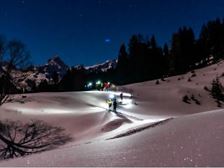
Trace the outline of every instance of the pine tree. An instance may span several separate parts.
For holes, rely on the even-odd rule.
[[[221,107],[221,102],[224,102],[224,95],[223,93],[224,89],[218,78],[216,78],[216,79],[212,81],[212,85],[211,92],[212,97],[215,99],[219,107],[220,105]]]
[[[204,52],[203,54],[206,55],[203,57],[209,57],[209,55],[212,55],[214,58],[214,60],[219,60],[219,59],[224,57],[224,21],[219,20],[221,19],[217,19],[214,21],[210,21],[205,25],[202,27],[199,40],[201,44],[202,48]]]
[[[118,78],[118,82],[121,84],[128,82],[129,79],[127,78],[129,77],[128,74],[130,72],[129,67],[129,62],[128,53],[127,53],[125,44],[122,44],[120,48],[119,54],[118,57],[118,61],[116,69]]]
[[[180,28],[178,32],[173,34],[172,40],[172,44],[171,53],[172,57],[171,58],[173,62],[172,65],[173,67],[171,68],[175,70],[175,73],[183,73],[187,71],[193,67],[196,62],[197,59],[195,53],[196,48],[194,34],[192,29],[191,28],[183,27],[184,28]]]

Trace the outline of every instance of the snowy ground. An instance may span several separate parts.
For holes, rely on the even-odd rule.
[[[134,96],[131,100],[129,95],[125,95],[124,103],[118,107],[118,114],[107,111],[107,107],[106,100],[111,93],[94,91],[83,92],[49,93],[27,94],[24,99],[19,95],[13,96],[12,102],[7,103],[2,106],[0,110],[0,116],[1,120],[18,120],[26,122],[32,119],[45,121],[48,124],[65,128],[66,131],[74,140],[56,149],[20,158],[6,160],[0,162],[0,166],[224,166],[224,153],[223,149],[224,145],[224,110],[218,107],[207,91],[204,90],[204,86],[209,87],[212,80],[217,76],[221,76],[224,71],[224,66],[222,62],[203,69],[196,70],[194,75],[190,72],[184,75],[167,78],[157,85],[152,81],[124,86],[125,90],[132,91]],[[200,106],[193,101],[188,105],[182,101],[183,95],[193,95],[200,101]],[[119,92],[113,94],[119,94]]]

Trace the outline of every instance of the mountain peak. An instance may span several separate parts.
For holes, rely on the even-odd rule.
[[[50,65],[54,64],[53,65],[55,64],[62,65],[64,66],[65,64],[62,59],[61,59],[59,55],[54,55],[53,57],[49,59],[47,64]]]
[[[113,60],[106,60],[105,62],[98,64],[90,66],[85,67],[86,70],[93,71],[100,71],[105,72],[111,69],[115,69],[117,64],[117,60],[115,59]]]

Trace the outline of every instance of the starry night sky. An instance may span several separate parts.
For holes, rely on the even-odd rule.
[[[190,26],[194,29],[197,35],[203,23],[205,23],[209,20],[224,16],[224,0],[0,0],[0,34],[5,35],[9,39],[15,38],[19,39],[25,43],[31,52],[32,56],[32,62],[35,64],[43,64],[51,57],[56,54],[60,55],[67,65],[75,65],[79,64],[90,65],[103,62],[108,59],[112,59],[117,57],[119,48],[122,42],[127,43],[131,35],[138,33],[150,36],[154,34],[160,44],[170,41],[172,33],[180,27],[185,25]]]

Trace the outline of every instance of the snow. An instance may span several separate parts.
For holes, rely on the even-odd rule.
[[[75,146],[70,146],[52,151],[47,152],[13,160],[6,161],[1,163],[1,166],[79,166],[193,166],[223,166],[223,153],[224,155],[223,147],[224,143],[223,140],[224,136],[223,133],[224,129],[223,124],[224,113],[223,112],[210,112],[197,115],[188,116],[174,120],[170,120],[170,121],[152,129],[148,129],[141,132],[117,139],[107,140],[102,140],[95,142],[90,142],[86,144],[82,144]]]
[[[13,70],[12,73],[12,78],[15,80],[13,81],[17,88],[18,89],[24,88],[24,89],[28,91],[32,91],[34,89],[32,88],[38,87],[41,83],[45,81],[49,83],[50,82],[52,81],[52,76],[53,78],[54,73],[57,73],[59,77],[59,81],[63,78],[69,68],[61,59],[59,56],[55,56],[50,59],[47,61],[49,62],[44,65],[35,67],[33,69],[26,72],[25,72],[18,70]]]
[[[111,69],[114,69],[115,68],[117,64],[117,60],[107,60],[106,62],[99,64],[98,64],[91,66],[86,66],[85,69],[91,71],[100,71],[105,72]]]
[[[157,80],[123,86],[119,88],[117,92],[92,91],[84,92],[45,93],[27,94],[25,98],[21,98],[21,95],[12,95],[12,101],[7,103],[0,107],[0,116],[1,120],[9,119],[12,120],[28,121],[32,119],[44,121],[51,125],[59,126],[65,129],[67,133],[73,137],[73,141],[61,146],[56,149],[20,158],[6,160],[0,162],[0,166],[71,166],[156,166],[169,166],[173,167],[178,166],[224,166],[224,162],[223,158],[224,154],[223,148],[224,144],[224,109],[218,108],[216,103],[207,91],[204,90],[204,86],[210,87],[211,82],[216,76],[220,76],[220,80],[223,84],[224,61],[202,69],[195,70],[196,76],[192,76],[192,71],[183,75],[166,78],[165,81],[159,80],[159,84],[155,85]],[[124,93],[124,99],[121,105],[118,106],[118,113],[108,112],[107,109],[106,99],[112,94],[118,97],[118,101],[120,101],[119,96],[122,91],[132,91],[133,99],[129,93]],[[198,105],[191,100],[191,104],[187,104],[182,101],[183,95],[193,95],[202,103]],[[191,78],[190,82],[187,80]]]

